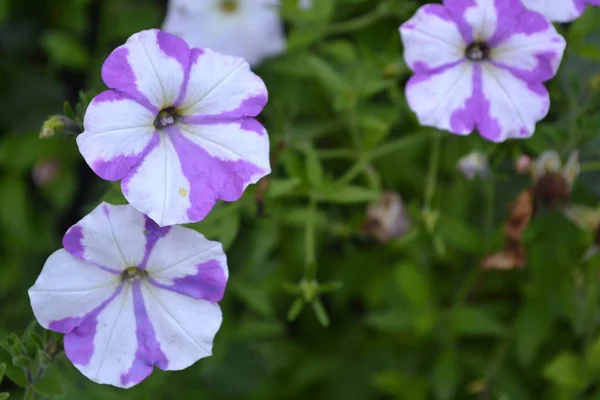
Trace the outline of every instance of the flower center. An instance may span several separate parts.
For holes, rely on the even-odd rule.
[[[168,126],[175,124],[179,120],[181,116],[174,107],[167,107],[159,112],[156,118],[155,117],[154,125],[156,129],[162,129]]]
[[[136,267],[128,267],[121,275],[123,281],[134,282],[132,281],[143,279],[148,276],[148,272],[144,270]]]
[[[478,62],[486,60],[489,58],[490,48],[488,44],[483,42],[474,42],[468,46],[465,53],[466,58],[471,61]]]
[[[220,4],[221,8],[224,12],[231,13],[235,12],[239,7],[239,0],[221,0]]]

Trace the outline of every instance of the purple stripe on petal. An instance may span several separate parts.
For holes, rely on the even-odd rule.
[[[171,126],[167,128],[169,136],[179,157],[183,173],[190,184],[190,198],[191,206],[187,213],[188,217],[191,221],[201,221],[213,207],[217,199],[228,201],[235,201],[239,199],[247,185],[260,176],[267,174],[263,169],[245,160],[229,161],[219,159],[210,155],[206,150],[185,138],[178,128]]]
[[[414,66],[414,73],[419,75],[420,78],[415,79],[410,83],[415,84],[427,80],[429,77],[426,75],[433,75],[442,73],[466,61],[466,58],[459,59],[460,60],[434,68],[429,67],[426,63],[422,62],[416,62]]]
[[[74,225],[67,231],[63,238],[62,243],[64,248],[73,256],[81,260],[86,262],[91,265],[98,267],[105,271],[118,276],[121,272],[98,264],[92,261],[85,258],[85,249],[82,241],[83,239],[83,227],[76,225]]]
[[[79,259],[84,259],[84,248],[82,243],[83,235],[83,231],[82,226],[74,225],[67,231],[63,238],[62,242],[63,246],[70,254]]]
[[[112,181],[121,180],[147,156],[147,154],[159,144],[160,140],[160,134],[156,131],[153,132],[151,140],[146,145],[140,154],[120,155],[108,160],[98,159],[94,160],[90,165],[92,169],[97,175],[106,180]]]
[[[194,65],[200,56],[205,53],[204,49],[198,48],[192,48],[189,54],[189,58],[187,68],[183,71],[185,72],[184,76],[184,80],[179,94],[173,105],[175,107],[179,107],[185,99],[189,83],[190,73],[192,65]]]
[[[262,124],[255,119],[250,117],[244,118],[239,118],[232,120],[223,119],[216,116],[191,116],[189,117],[184,117],[181,121],[185,124],[197,125],[206,124],[236,123],[238,123],[241,129],[258,134],[260,136],[264,135],[266,132]]]
[[[184,73],[184,77],[180,89],[179,93],[173,105],[176,107],[180,105],[184,98],[188,83],[191,65],[190,48],[184,40],[171,34],[157,30],[156,32],[158,45],[160,49],[165,55],[174,59],[181,65]]]
[[[477,128],[481,136],[491,141],[496,141],[500,140],[502,134],[500,125],[498,121],[490,115],[490,102],[484,97],[482,84],[483,78],[481,65],[475,64],[473,70],[473,93],[467,100],[464,107],[453,112],[450,120],[452,129],[458,132],[470,132],[474,129]]]
[[[466,44],[474,42],[473,28],[470,23],[466,20],[465,15],[468,8],[476,6],[474,0],[444,0],[444,6],[448,11],[452,17],[452,19],[456,24]]]
[[[144,256],[138,268],[142,269],[146,269],[148,260],[152,250],[160,238],[164,237],[168,234],[170,230],[169,226],[164,227],[160,227],[152,220],[146,216],[145,219],[145,231],[146,240]]]
[[[559,58],[560,56],[554,52],[550,51],[542,52],[534,54],[537,61],[536,67],[532,70],[527,70],[504,64],[505,63],[492,61],[492,64],[500,68],[507,70],[520,79],[526,82],[544,82],[550,80],[554,76],[552,60]]]
[[[74,364],[81,365],[88,365],[94,353],[94,341],[98,323],[97,316],[122,292],[122,286],[119,286],[108,299],[93,310],[81,317],[68,317],[62,320],[54,321],[49,324],[49,329],[58,332],[66,334],[64,338],[64,346],[66,355]]]
[[[488,42],[490,46],[494,46],[513,35],[518,34],[523,34],[530,35],[537,32],[545,31],[551,27],[551,23],[541,14],[527,9],[522,5],[520,0],[495,0],[495,8],[497,19],[496,29],[492,36]]]
[[[223,269],[217,260],[210,260],[196,266],[197,271],[195,274],[173,279],[170,285],[164,284],[154,279],[149,279],[150,283],[159,288],[173,291],[197,299],[204,299],[216,303],[222,299],[225,289],[227,278]]]
[[[159,112],[158,108],[151,103],[138,89],[136,83],[137,79],[131,66],[128,61],[129,52],[128,48],[123,45],[114,50],[107,58],[102,67],[101,75],[103,80],[108,87],[125,93],[140,104],[156,114]]]
[[[168,359],[162,351],[146,308],[141,290],[141,285],[140,281],[135,281],[132,286],[133,294],[133,305],[136,324],[137,349],[133,363],[129,370],[121,375],[121,385],[126,386],[134,385],[145,379],[152,371],[154,365],[164,370],[168,365]]]

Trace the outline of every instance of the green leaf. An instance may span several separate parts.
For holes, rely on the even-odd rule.
[[[437,398],[441,400],[452,399],[458,387],[459,381],[459,366],[456,357],[456,352],[452,349],[445,349],[438,358],[435,364],[432,375],[432,380],[433,388]]]
[[[483,237],[479,231],[472,228],[459,219],[453,218],[447,215],[441,214],[438,219],[437,224],[437,233],[449,244],[459,249],[475,253],[479,252],[482,247]]]
[[[566,351],[561,353],[557,356],[544,367],[543,373],[544,377],[559,386],[573,390],[580,390],[584,388],[586,384],[586,380],[584,378],[582,362],[577,355]]]
[[[296,319],[302,310],[305,304],[303,298],[300,296],[295,299],[295,300],[290,307],[288,311],[287,318],[288,321],[292,321],[296,320]]]
[[[39,381],[35,383],[34,388],[38,393],[44,396],[49,397],[59,396],[63,394],[65,390],[61,380],[61,375],[56,368],[52,368],[47,370],[43,378]]]
[[[431,296],[428,281],[422,272],[413,264],[405,263],[396,267],[396,281],[398,286],[405,297],[414,307],[421,308],[430,305]]]
[[[69,68],[80,69],[86,66],[89,60],[89,56],[86,48],[77,37],[71,35],[64,31],[49,31],[42,38],[42,46],[52,61],[59,66],[64,66]]]
[[[268,198],[279,198],[291,193],[300,185],[302,181],[299,177],[295,177],[287,179],[269,179]]]
[[[304,149],[306,160],[306,169],[307,177],[309,181],[314,188],[318,188],[322,186],[323,182],[323,168],[317,153],[312,147],[308,146]]]
[[[320,83],[333,93],[335,94],[346,91],[348,87],[346,81],[340,73],[328,63],[322,59],[316,56],[308,56],[309,63],[313,71]]]
[[[353,185],[349,185],[340,188],[336,186],[330,187],[325,191],[318,192],[316,196],[318,200],[325,202],[348,204],[369,202],[375,200],[381,196],[379,192],[373,189],[369,189],[365,187]]]
[[[313,310],[318,320],[321,324],[322,326],[327,327],[329,326],[330,322],[329,317],[321,301],[318,297],[315,297],[311,304]]]
[[[1,384],[5,374],[6,370],[6,364],[2,363],[0,363],[0,384]]]
[[[530,304],[521,309],[516,321],[516,344],[515,348],[518,359],[523,365],[529,365],[533,360],[542,344],[551,335],[552,321],[552,314],[540,304]]]
[[[451,328],[454,333],[460,336],[477,336],[481,335],[500,336],[505,332],[505,328],[488,312],[482,309],[463,305],[458,307],[451,313],[450,318]]]

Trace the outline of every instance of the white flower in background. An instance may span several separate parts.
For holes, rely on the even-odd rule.
[[[474,151],[461,158],[458,162],[457,167],[464,175],[467,179],[472,180],[477,176],[484,177],[488,175],[489,171],[489,165],[487,156],[483,152]]]
[[[94,382],[126,388],[135,385],[149,376],[155,366],[163,370],[180,370],[188,367],[200,359],[211,355],[212,343],[222,321],[221,311],[216,303],[222,298],[228,276],[226,258],[220,243],[206,240],[199,232],[181,226],[159,227],[150,219],[129,205],[118,206],[102,203],[75,225],[68,230],[63,239],[63,247],[48,258],[40,275],[29,293],[34,314],[37,320],[44,328],[65,334],[64,345],[66,355],[78,370]]]
[[[523,4],[530,9],[538,12],[542,14],[551,21],[562,22],[569,22],[574,20],[583,14],[586,4],[600,6],[600,0],[523,0]]]
[[[181,37],[192,47],[207,47],[224,54],[242,57],[252,65],[256,65],[266,58],[277,55],[285,51],[286,45],[282,22],[279,15],[279,5],[277,0],[170,0],[167,15],[163,25],[163,30]]]

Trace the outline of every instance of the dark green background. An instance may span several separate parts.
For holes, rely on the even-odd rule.
[[[552,147],[564,155],[579,148],[585,172],[575,184],[574,201],[595,206],[600,192],[597,157],[600,151],[600,63],[600,11],[592,8],[573,25],[557,27],[569,41],[560,74],[549,84],[553,108],[532,139],[495,145],[473,136],[462,138],[420,127],[406,104],[402,88],[410,74],[403,62],[398,26],[412,15],[421,2],[410,0],[314,0],[314,10],[300,13],[293,0],[283,0],[289,51],[255,69],[267,84],[271,99],[261,119],[270,133],[274,163],[261,217],[256,200],[257,186],[250,188],[239,203],[218,205],[207,220],[192,227],[226,245],[231,278],[222,305],[224,322],[214,344],[214,355],[181,372],[155,371],[148,380],[127,391],[91,383],[63,358],[51,370],[41,392],[59,399],[502,399],[600,399],[600,361],[598,259],[581,262],[594,236],[577,228],[557,211],[541,211],[525,234],[529,265],[523,270],[481,272],[479,262],[486,253],[502,248],[502,225],[510,199],[532,182],[514,172],[513,161],[522,151],[535,156]],[[78,153],[72,136],[38,140],[41,124],[52,114],[61,113],[64,100],[76,104],[79,90],[102,91],[99,70],[108,53],[136,31],[160,26],[165,10],[164,0],[0,0],[0,337],[12,332],[21,334],[33,319],[27,295],[47,256],[59,247],[63,233],[101,200],[123,202],[117,186],[102,181],[90,171]],[[414,226],[410,234],[384,245],[360,233],[366,205],[383,190],[399,191],[407,202]],[[319,297],[331,324],[324,328],[327,316],[308,303],[292,323],[286,319],[296,297],[291,286],[303,279],[307,262],[319,283],[339,282],[344,286]],[[456,160],[473,149],[491,155],[492,179],[469,182],[456,169]],[[31,174],[49,161],[59,169],[55,177],[40,185]],[[430,192],[430,210],[441,213],[433,231],[427,230],[421,215]],[[24,391],[6,377],[0,388],[19,399]],[[441,140],[440,168],[432,168],[434,141]],[[10,357],[0,349],[9,366]]]

